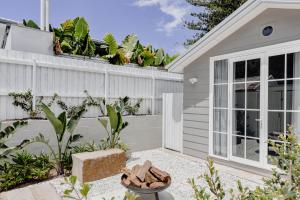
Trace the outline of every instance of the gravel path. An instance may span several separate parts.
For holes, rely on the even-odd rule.
[[[160,200],[173,200],[171,199],[182,200],[192,199],[193,191],[187,182],[187,178],[196,178],[207,169],[205,161],[169,151],[160,149],[156,149],[140,152],[136,152],[132,154],[131,159],[127,162],[127,166],[131,168],[133,166],[137,164],[142,164],[145,160],[149,160],[156,166],[170,173],[172,178],[172,184],[166,191],[160,194]],[[102,200],[103,197],[109,200],[113,195],[116,200],[123,199],[126,190],[120,183],[120,175],[116,175],[108,178],[93,182],[91,182],[92,186],[89,196],[89,200]],[[225,188],[236,187],[236,181],[240,179],[243,185],[253,188],[261,183],[261,177],[242,171],[228,167],[217,165],[216,166],[219,170],[221,178],[225,184]],[[64,188],[61,185],[62,179],[55,179],[50,182],[56,189],[58,193],[62,193]],[[202,185],[206,183],[202,181],[197,180],[197,183]],[[143,199],[155,199],[151,196],[147,197],[143,197]]]

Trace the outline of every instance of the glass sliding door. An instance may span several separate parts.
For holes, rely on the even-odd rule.
[[[261,71],[261,58],[256,58],[254,59],[237,61],[232,63],[233,70],[232,71],[233,75],[232,86],[232,109],[230,109],[232,119],[231,146],[232,158],[245,159],[245,160],[258,161],[260,160],[260,144],[261,140],[260,129],[261,118],[260,105]]]
[[[228,119],[228,60],[220,60],[214,62],[214,66],[213,97],[213,122],[214,120],[213,127],[213,154],[219,156],[223,157],[227,157],[227,153]]]

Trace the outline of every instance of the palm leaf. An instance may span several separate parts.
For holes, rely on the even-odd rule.
[[[112,131],[113,132],[118,130],[118,124],[119,120],[117,112],[116,112],[114,107],[109,105],[107,105],[106,108],[107,108],[107,112],[109,117],[110,124]]]
[[[41,105],[42,110],[44,113],[46,117],[50,122],[55,130],[56,134],[60,134],[59,135],[63,134],[64,127],[60,120],[57,118],[56,118],[55,114],[51,111],[49,107],[43,103]]]
[[[134,50],[138,41],[138,39],[136,35],[132,34],[131,35],[127,35],[123,41],[122,42],[122,48],[124,49],[125,55],[128,59],[131,59]]]
[[[88,24],[84,18],[82,17],[80,18],[79,18],[75,25],[75,31],[74,36],[76,40],[84,40],[87,35],[89,32],[89,28]]]
[[[103,40],[108,46],[108,54],[110,55],[114,55],[116,54],[118,49],[118,45],[116,40],[112,34],[113,33],[108,33],[104,36]]]

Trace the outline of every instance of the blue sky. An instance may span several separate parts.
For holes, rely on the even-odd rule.
[[[183,27],[183,20],[187,18],[190,12],[193,8],[184,0],[50,0],[51,4],[51,12],[50,21],[52,25],[57,26],[65,20],[71,18],[78,16],[84,16],[90,24],[91,33],[94,38],[101,39],[105,33],[110,32],[114,34],[119,42],[128,34],[133,33],[137,34],[143,44],[151,44],[156,48],[164,48],[170,53],[182,52],[184,49],[182,45],[186,38],[192,37],[193,32]],[[39,23],[39,12],[40,0],[5,0],[1,2],[1,10],[0,17],[12,19],[19,21],[23,19],[32,19]]]

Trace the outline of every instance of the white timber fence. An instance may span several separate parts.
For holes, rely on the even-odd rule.
[[[179,74],[165,72],[152,67],[144,68],[134,66],[136,65],[119,66],[113,65],[94,59],[88,59],[70,58],[29,53],[25,52],[6,50],[0,50],[0,121],[10,119],[18,119],[28,117],[28,114],[12,104],[12,97],[7,96],[11,92],[15,92],[19,93],[31,90],[33,95],[33,103],[39,97],[43,97],[45,101],[50,100],[55,93],[59,95],[63,101],[70,105],[79,105],[86,96],[85,89],[93,97],[100,97],[104,98],[109,102],[113,102],[120,97],[128,96],[133,102],[140,98],[144,99],[138,114],[161,114],[162,110],[162,93],[181,93],[183,89],[183,76]],[[90,108],[85,117],[95,117],[99,116],[99,110],[96,108]],[[56,107],[54,112],[59,112],[58,106]]]

